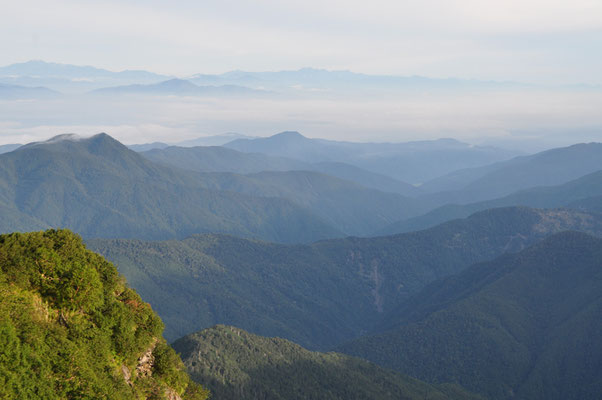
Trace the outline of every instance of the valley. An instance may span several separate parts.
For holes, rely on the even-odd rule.
[[[594,100],[597,88],[572,85],[557,87],[480,80],[390,76],[308,68],[267,72],[238,71],[180,76],[137,70],[111,71],[100,68],[31,61],[0,68],[0,179],[0,398],[5,399],[262,400],[348,399],[531,400],[598,400],[602,391],[602,143],[549,133],[544,144],[502,129],[507,140],[474,136],[482,121],[456,131],[442,120],[418,118],[424,103],[436,104],[450,116],[458,99],[512,99],[511,93],[545,93],[547,102],[574,90]],[[437,137],[418,130],[412,137],[398,119],[392,132],[405,141],[377,139],[385,132],[371,113],[397,118],[402,109],[410,122],[436,129]],[[201,128],[219,120],[229,129],[220,134],[201,134]],[[48,127],[37,125],[37,107],[54,116]],[[492,125],[517,119],[516,103]],[[107,120],[107,133],[87,127]],[[307,109],[319,110],[320,119],[307,118]],[[251,113],[253,122],[231,131]],[[520,143],[537,143],[533,147],[512,145],[513,136]],[[267,107],[274,119],[266,119],[260,108]],[[290,124],[313,130],[284,130]],[[216,120],[199,123],[213,112]],[[361,141],[351,139],[362,128]],[[456,140],[446,133],[463,132]],[[244,107],[234,112],[224,105]],[[333,129],[332,135],[313,136]]]

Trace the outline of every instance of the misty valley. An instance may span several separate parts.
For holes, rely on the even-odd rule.
[[[487,0],[264,0],[192,1],[23,0],[3,2],[0,11],[0,400],[602,400],[602,0]]]

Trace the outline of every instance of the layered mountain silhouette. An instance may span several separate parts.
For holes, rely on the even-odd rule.
[[[520,191],[498,199],[491,200],[462,205],[452,204],[441,206],[423,215],[394,223],[375,233],[377,235],[387,235],[423,229],[457,218],[464,218],[475,212],[497,207],[516,206],[516,205],[545,208],[565,207],[591,211],[602,212],[599,200],[602,195],[602,170],[587,175],[561,185],[544,187],[537,187]]]
[[[340,235],[338,231],[310,212],[284,199],[259,197],[208,189],[198,175],[152,163],[105,134],[100,134],[88,139],[64,135],[46,142],[29,144],[0,156],[0,225],[3,231],[32,230],[50,227],[68,227],[87,237],[134,237],[156,239],[183,236],[201,232],[223,232],[282,241],[308,241]]]
[[[231,141],[242,138],[253,138],[250,136],[231,132],[229,133],[199,137],[194,139],[190,139],[174,143],[167,144],[169,143],[158,142],[135,144],[128,145],[128,148],[138,152],[145,152],[156,149],[164,149],[171,146],[185,147],[206,146],[220,146]]]
[[[199,86],[186,80],[178,79],[174,78],[163,82],[150,84],[137,84],[97,89],[92,92],[93,94],[104,95],[122,95],[126,94],[137,95],[143,95],[147,94],[154,95],[202,96],[247,96],[252,95],[256,96],[269,94],[268,92],[256,89],[233,85],[211,86]]]
[[[0,183],[5,189],[0,195],[0,218],[2,231],[41,229],[51,227],[67,227],[87,237],[133,237],[147,239],[163,239],[185,237],[195,233],[225,233],[286,243],[308,242],[347,235],[366,235],[395,221],[422,214],[428,209],[424,203],[395,194],[376,191],[347,181],[311,171],[267,172],[246,176],[229,173],[201,173],[179,169],[150,161],[105,134],[83,139],[73,135],[62,135],[48,141],[25,145],[15,151],[0,155]],[[364,207],[369,200],[371,207]]]
[[[343,70],[329,70],[305,67],[297,70],[271,71],[256,72],[235,70],[220,74],[196,74],[187,78],[198,84],[239,84],[237,85],[268,87],[275,90],[299,92],[315,90],[334,90],[344,93],[358,91],[377,90],[381,93],[395,91],[413,92],[424,90],[449,90],[503,88],[516,88],[525,86],[518,83],[454,79],[440,79],[417,76],[370,75]]]
[[[179,142],[173,144],[179,146],[187,147],[202,146],[220,146],[227,143],[237,139],[249,139],[254,137],[234,132],[228,132],[226,133],[200,137],[193,139],[186,140]]]
[[[446,202],[466,203],[497,198],[522,190],[537,186],[549,186],[562,184],[602,169],[602,143],[582,143],[566,147],[552,149],[532,155],[519,157],[484,167],[455,171],[450,174],[428,182],[421,186],[424,191],[445,192],[438,196],[445,197]]]
[[[363,186],[387,192],[397,193],[408,196],[417,196],[421,191],[414,186],[378,173],[374,173],[346,163],[334,162],[311,163],[283,157],[271,156],[259,153],[245,153],[219,146],[195,147],[183,147],[175,146],[169,147],[157,148],[141,153],[148,159],[177,167],[202,172],[230,172],[246,174],[268,171],[313,171],[354,182]]]
[[[451,139],[402,143],[367,143],[341,142],[307,138],[297,132],[283,132],[267,138],[241,139],[225,144],[225,146],[239,151],[251,153],[260,153],[291,158],[309,162],[344,162],[373,172],[382,174],[411,184],[424,182],[458,169],[486,165],[496,161],[507,160],[518,153],[495,148],[474,146]]]
[[[141,84],[148,84],[168,80],[168,76],[162,75],[140,70],[128,70],[116,72],[89,66],[82,66],[47,62],[39,60],[34,60],[0,67],[0,83],[27,86],[43,86],[63,92],[80,92],[103,87],[136,83]]]
[[[30,99],[47,99],[56,97],[61,95],[59,92],[41,86],[35,87],[24,86],[8,84],[4,84],[0,83],[0,99],[7,100]]]
[[[21,144],[7,144],[5,145],[0,145],[0,154],[1,154],[13,151],[22,146]]]
[[[295,70],[256,72],[235,70],[220,74],[195,74],[183,78],[198,85],[207,86],[222,86],[227,85],[244,86],[257,89],[266,88],[270,90],[294,94],[318,92],[323,95],[325,90],[334,90],[341,93],[350,93],[371,90],[383,93],[394,91],[410,92],[428,90],[450,90],[504,88],[516,88],[525,86],[517,83],[453,79],[438,79],[415,76],[408,77],[361,74],[348,71],[334,71],[312,68],[302,68]],[[0,67],[0,82],[30,86],[35,85],[59,85],[67,89],[78,87],[105,87],[117,84],[144,84],[160,82],[174,77],[140,70],[111,71],[95,67],[47,62],[40,60],[33,60]]]

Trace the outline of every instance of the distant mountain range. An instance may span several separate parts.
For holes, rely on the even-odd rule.
[[[59,92],[49,89],[45,87],[29,87],[17,85],[7,84],[0,83],[0,99],[3,100],[35,99],[47,99],[59,96],[60,94]]]
[[[438,196],[445,197],[447,202],[465,203],[496,198],[521,190],[537,186],[545,186],[558,185],[602,169],[602,143],[582,143],[567,147],[551,149],[532,155],[519,157],[486,166],[456,171],[428,182],[421,186],[423,191],[442,192]]]
[[[424,231],[377,238],[346,238],[293,246],[253,241],[222,235],[198,235],[181,241],[89,240],[88,245],[115,263],[120,271],[145,300],[150,302],[166,324],[166,337],[172,340],[186,334],[221,323],[236,326],[256,334],[283,337],[310,348],[328,349],[371,331],[382,317],[433,281],[459,272],[476,262],[488,260],[507,252],[519,251],[550,234],[570,229],[579,230],[598,235],[602,235],[602,215],[566,210],[540,210],[521,208],[504,208],[484,211],[462,220],[452,221]]]
[[[251,136],[235,133],[225,133],[216,135],[200,137],[183,141],[172,143],[171,144],[160,142],[127,145],[129,149],[139,152],[144,152],[156,149],[164,149],[171,146],[185,147],[206,146],[220,146],[231,141],[242,138],[252,138]],[[218,171],[222,173],[227,171]],[[186,169],[192,169],[191,167]]]
[[[6,188],[0,199],[4,212],[0,212],[4,231],[38,229],[55,226],[67,226],[88,237],[133,237],[163,239],[187,236],[194,233],[217,232],[281,242],[305,242],[348,235],[364,236],[376,233],[385,234],[425,228],[450,219],[467,216],[476,211],[508,205],[526,205],[536,207],[571,206],[575,202],[602,195],[597,174],[556,189],[531,189],[498,200],[462,206],[448,205],[429,211],[446,200],[446,196],[430,195],[421,198],[420,190],[403,182],[344,163],[332,162],[314,163],[254,153],[244,153],[221,147],[170,147],[137,154],[105,134],[86,139],[64,135],[45,142],[29,144],[0,156],[0,181]],[[320,148],[322,144],[357,156],[386,147],[396,147],[400,161],[413,149],[424,150],[423,163],[428,163],[427,155],[468,152],[467,146],[458,142],[441,141],[383,145],[325,141],[309,139],[295,133],[287,133],[266,139],[247,140],[242,143],[276,143],[280,149],[287,143],[301,143]],[[564,156],[551,158],[571,165],[568,172],[557,175],[556,180],[587,171],[601,163],[597,156],[602,144],[586,144],[544,153]],[[520,169],[510,168],[509,183],[514,175],[531,176],[528,185],[538,181],[537,169],[531,160],[523,175]],[[476,158],[485,156],[487,151],[474,150]],[[173,204],[167,211],[156,204]],[[588,206],[581,202],[574,206],[586,210]],[[544,158],[536,156],[517,159],[538,160]],[[69,213],[59,204],[70,204]],[[285,219],[304,222],[291,224]],[[287,215],[283,220],[276,215]]]
[[[423,229],[457,218],[464,218],[475,212],[497,207],[516,206],[525,206],[545,208],[565,207],[589,211],[602,212],[602,204],[598,201],[602,195],[602,169],[561,185],[536,187],[520,191],[498,199],[485,201],[462,205],[454,204],[448,204],[434,209],[423,215],[394,223],[376,232],[375,235],[387,235]],[[575,166],[579,165],[579,158],[575,157]],[[525,175],[529,174],[527,169]]]
[[[370,189],[351,182],[311,171],[265,172],[246,176],[229,173],[201,173],[179,169],[150,161],[105,134],[86,139],[71,135],[63,135],[44,142],[28,144],[14,151],[0,155],[0,185],[5,189],[0,195],[0,227],[4,231],[40,229],[50,227],[68,227],[87,237],[135,237],[149,239],[163,239],[185,237],[195,233],[219,232],[286,243],[306,242],[348,235],[366,235],[397,220],[419,215],[428,210],[422,202],[396,194]],[[364,207],[369,200],[371,208]]]
[[[531,86],[517,83],[454,79],[441,79],[413,76],[409,77],[361,74],[348,71],[332,71],[310,68],[303,68],[298,70],[267,72],[232,71],[221,74],[196,74],[181,78],[201,86],[242,86],[252,89],[298,95],[309,94],[329,95],[335,92],[340,94],[373,91],[384,93],[403,92],[410,93],[421,90],[451,90],[480,89],[485,90],[505,88],[527,88]],[[28,86],[45,86],[56,90],[68,92],[81,92],[111,86],[139,84],[152,84],[171,79],[176,77],[139,70],[128,70],[116,72],[89,66],[82,66],[45,62],[38,59],[26,62],[0,67],[0,83]]]
[[[415,196],[422,192],[414,186],[380,174],[374,173],[346,163],[332,162],[310,163],[288,158],[272,156],[258,153],[245,153],[224,147],[211,146],[197,147],[182,147],[172,146],[143,151],[142,155],[153,161],[181,168],[202,172],[231,172],[243,174],[248,174],[266,171],[313,171],[354,182],[368,188],[376,189],[386,192],[396,193],[408,196]]]
[[[602,394],[602,344],[599,334],[602,328],[602,240],[578,232],[565,232],[551,237],[515,255],[505,255],[493,261],[475,265],[456,276],[437,281],[410,300],[391,312],[384,324],[387,329],[344,345],[339,350],[358,356],[429,382],[455,382],[490,399],[595,400]]]
[[[73,92],[83,92],[103,87],[135,83],[140,84],[156,83],[170,79],[172,77],[138,70],[130,70],[115,72],[88,66],[79,66],[66,64],[50,63],[38,60],[28,61],[28,62],[13,64],[8,66],[0,67],[0,83],[28,86],[46,86],[58,91]]]
[[[497,161],[506,160],[517,155],[516,152],[489,147],[474,146],[451,139],[401,143],[368,143],[344,142],[307,138],[297,132],[284,132],[267,138],[241,139],[223,145],[229,148],[248,153],[261,153],[274,156],[280,156],[313,163],[322,162],[343,162],[408,183],[420,183],[462,168],[482,166]]]
[[[403,76],[371,75],[346,71],[335,71],[311,68],[304,68],[297,70],[255,72],[243,71],[232,71],[217,75],[205,74],[196,74],[186,78],[198,84],[232,84],[271,89],[281,91],[292,91],[298,93],[308,93],[315,92],[324,95],[328,95],[330,90],[342,93],[376,90],[382,93],[398,91],[411,92],[418,90],[456,90],[480,88],[480,89],[529,87],[529,85],[507,82],[498,82],[456,79],[441,79],[416,76]]]
[[[46,142],[28,144],[12,152],[0,155],[0,226],[4,232],[42,229],[49,227],[68,227],[87,237],[130,237],[153,238],[184,237],[194,233],[219,231],[254,237],[284,241],[314,240],[342,234],[310,212],[284,199],[257,197],[207,188],[198,174],[175,169],[152,163],[105,134],[86,139],[65,135]]]
[[[90,93],[100,95],[161,95],[194,96],[233,96],[238,97],[242,96],[249,97],[249,96],[258,97],[264,96],[270,93],[263,90],[253,89],[242,86],[232,85],[210,86],[198,86],[186,80],[176,79],[169,80],[151,84],[136,84],[96,89]]]
[[[306,170],[317,171],[358,183],[364,186],[421,198],[424,203],[434,206],[446,204],[459,204],[500,198],[519,191],[539,186],[558,185],[602,169],[602,143],[585,143],[549,150],[532,155],[514,157],[503,161],[490,163],[494,158],[510,157],[511,153],[501,151],[489,158],[495,148],[480,148],[449,139],[419,142],[397,143],[374,143],[340,142],[307,138],[297,132],[284,132],[265,138],[243,138],[234,140],[222,146],[238,152],[218,148],[203,148],[185,149],[158,144],[144,155],[152,160],[191,170],[202,171],[249,173],[261,171]],[[410,185],[395,176],[403,175],[414,179],[435,174],[443,174],[420,185]],[[469,163],[482,165],[471,168],[460,167]],[[499,203],[503,205],[514,205],[514,203]],[[526,203],[533,206],[538,204]]]
[[[251,136],[233,132],[229,132],[221,134],[210,136],[200,137],[175,143],[172,143],[172,145],[184,147],[205,146],[220,146],[234,140],[239,139],[251,139],[255,137]]]
[[[0,145],[0,154],[1,154],[13,151],[22,146],[21,144],[7,144],[5,145]]]

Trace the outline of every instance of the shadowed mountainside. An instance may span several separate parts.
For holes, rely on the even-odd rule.
[[[435,280],[457,273],[475,262],[488,260],[507,252],[516,252],[552,233],[569,229],[580,230],[598,235],[602,233],[602,216],[567,210],[538,210],[522,208],[508,208],[483,211],[463,220],[451,221],[428,230],[386,237],[336,239],[305,245],[281,245],[218,235],[201,235],[178,241],[150,242],[135,240],[90,240],[87,244],[114,262],[145,300],[151,303],[167,324],[166,336],[173,340],[186,334],[221,323],[238,326],[255,334],[284,337],[311,349],[329,348],[370,331],[382,316]]]
[[[361,357],[430,382],[454,382],[492,399],[535,399],[558,400],[597,399],[602,391],[602,343],[599,339],[602,325],[602,240],[578,232],[565,232],[553,236],[517,254],[503,256],[493,261],[475,265],[456,275],[431,284],[413,298],[391,311],[381,324],[382,332],[364,337],[340,347],[340,351]]]
[[[387,235],[423,229],[457,218],[464,218],[476,212],[496,207],[521,206],[544,208],[566,207],[588,211],[601,212],[600,204],[597,200],[602,196],[602,171],[598,171],[558,186],[538,187],[517,192],[502,198],[463,205],[451,204],[439,207],[421,216],[399,221],[375,233],[377,235]]]

